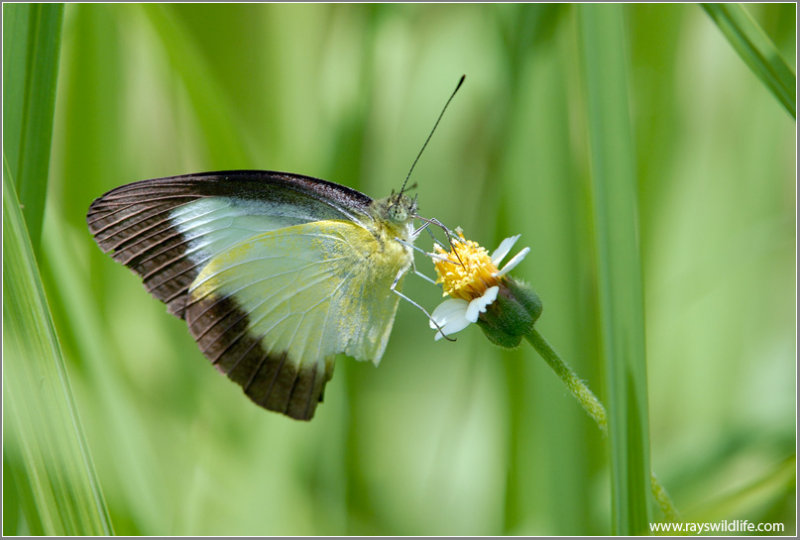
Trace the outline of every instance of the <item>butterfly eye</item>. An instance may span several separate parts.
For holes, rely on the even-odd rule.
[[[396,203],[391,205],[388,210],[388,215],[389,219],[395,222],[404,222],[408,218],[408,214],[405,209],[401,204]]]

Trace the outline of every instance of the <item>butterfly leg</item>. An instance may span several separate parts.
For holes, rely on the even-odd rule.
[[[423,273],[418,271],[414,264],[413,270],[416,275],[422,278],[430,283],[435,285],[437,284],[435,280],[429,277]]]
[[[395,240],[403,245],[419,252],[428,257],[444,261],[450,261],[447,257],[434,253],[427,252],[417,246],[402,239],[396,236],[394,239]]]
[[[414,216],[418,219],[422,220],[424,223],[412,233],[412,238],[416,239],[420,233],[424,230],[429,234],[433,242],[443,248],[447,247],[443,243],[436,238],[429,226],[434,225],[438,226],[443,229],[452,248],[452,243],[449,238],[454,236],[453,232],[438,220],[434,218],[429,219],[418,216]]]
[[[413,273],[420,277],[432,284],[437,286],[437,282],[434,279],[429,277],[420,271],[416,268],[416,264],[414,259],[412,259],[411,266]],[[436,254],[424,253],[428,256],[434,255]]]
[[[435,225],[441,228],[446,234],[450,247],[451,252],[455,254],[462,266],[465,264],[461,260],[460,256],[453,243],[453,239],[459,242],[458,236],[446,226],[437,219],[435,218],[425,218],[418,215],[413,216],[425,223],[414,232],[414,238],[423,230],[428,230],[433,238],[433,235],[428,228],[429,225]],[[443,248],[446,247],[434,237],[433,240]],[[455,231],[460,234],[461,230],[458,226]]]
[[[426,230],[431,238],[432,242],[444,249],[446,246],[441,241],[437,239],[430,228],[426,228],[425,230]]]
[[[407,270],[402,268],[398,273],[394,281],[389,289],[400,297],[419,309],[427,316],[429,320],[442,335],[446,339],[449,341],[456,341],[456,339],[450,337],[445,334],[440,326],[432,317],[426,309],[396,289],[396,287],[400,280]]]
[[[422,249],[414,245],[399,238],[395,237],[395,240],[403,245],[412,249],[418,251],[428,257],[445,261],[450,261],[445,257],[438,254],[426,252]],[[416,265],[414,260],[412,258],[412,269],[414,273],[418,276],[435,285],[438,283],[435,280],[422,273],[417,270]]]
[[[416,239],[423,230],[427,230],[430,232],[428,228],[431,223],[427,219],[423,218],[419,218],[425,222],[420,227],[416,229],[411,233],[411,238]]]
[[[445,226],[435,218],[432,219],[424,218],[420,216],[415,216],[425,223],[412,233],[412,237],[415,238],[424,230],[428,233],[434,243],[438,245],[442,248],[446,248],[445,244],[436,238],[429,226],[432,225],[436,225],[440,227],[444,230],[452,249],[452,242],[449,240],[453,233]]]
[[[426,229],[430,225],[434,225],[439,227],[445,232],[448,237],[452,236],[456,236],[453,232],[436,218],[425,218],[418,215],[412,216],[424,222],[424,224],[415,231],[415,234],[419,234],[422,230]]]

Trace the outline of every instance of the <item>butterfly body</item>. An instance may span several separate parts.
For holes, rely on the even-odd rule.
[[[411,266],[415,202],[400,193],[378,201],[343,186],[304,176],[268,171],[231,171],[148,180],[116,188],[92,203],[86,220],[99,246],[140,275],[148,291],[167,305],[170,312],[184,319],[200,348],[216,368],[241,385],[245,393],[259,405],[298,419],[310,419],[332,373],[335,354],[340,353],[378,364],[385,349],[400,298],[391,289]]]

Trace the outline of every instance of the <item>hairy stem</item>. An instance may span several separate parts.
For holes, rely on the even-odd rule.
[[[575,398],[587,413],[595,422],[604,435],[608,435],[607,414],[604,406],[589,388],[561,358],[543,336],[534,328],[525,337],[564,383]],[[665,516],[670,521],[680,521],[680,516],[668,493],[655,475],[651,471],[651,493]]]
[[[565,384],[587,413],[596,423],[602,432],[607,436],[608,430],[606,409],[599,400],[583,381],[576,374],[560,357],[541,334],[535,328],[525,337]]]

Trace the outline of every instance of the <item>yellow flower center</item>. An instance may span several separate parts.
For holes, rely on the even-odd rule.
[[[487,288],[498,284],[499,280],[493,274],[499,272],[485,248],[473,241],[465,239],[462,234],[458,232],[460,239],[452,238],[451,251],[447,251],[438,245],[434,245],[435,254],[445,258],[436,257],[432,259],[438,276],[436,283],[442,283],[444,296],[449,296],[470,301],[483,295]]]

